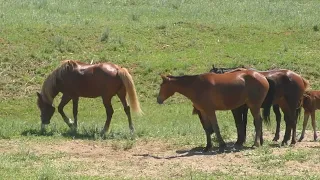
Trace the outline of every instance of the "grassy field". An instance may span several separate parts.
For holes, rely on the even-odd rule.
[[[271,127],[265,127],[267,143],[263,148],[224,155],[210,156],[194,156],[190,159],[177,158],[171,161],[168,169],[160,169],[161,163],[169,163],[164,158],[151,164],[163,171],[162,173],[155,171],[141,172],[136,169],[130,169],[130,165],[145,167],[125,159],[123,167],[114,163],[116,159],[107,160],[110,154],[126,154],[131,158],[140,147],[148,147],[153,154],[168,155],[161,150],[175,151],[184,148],[190,149],[205,145],[205,136],[197,117],[191,115],[192,107],[190,102],[179,94],[172,97],[162,106],[155,103],[161,80],[159,74],[185,75],[207,72],[213,64],[223,67],[243,65],[262,70],[277,68],[287,68],[301,74],[310,81],[312,89],[319,89],[320,49],[320,2],[316,0],[255,1],[243,0],[232,1],[210,0],[197,1],[193,0],[121,0],[99,1],[71,0],[67,2],[60,0],[31,0],[27,1],[13,0],[8,1],[0,0],[0,161],[0,177],[15,179],[59,179],[63,178],[80,179],[124,179],[129,178],[158,179],[170,177],[180,179],[209,179],[213,178],[230,179],[282,179],[319,178],[319,142],[309,142],[297,147],[275,148],[270,145],[275,124],[273,120]],[[110,132],[102,139],[99,133],[106,119],[101,99],[80,99],[79,108],[79,128],[77,133],[70,132],[58,113],[54,115],[50,125],[44,134],[40,134],[40,114],[36,104],[36,92],[40,90],[43,80],[52,71],[65,59],[74,59],[86,62],[112,62],[128,68],[133,76],[145,116],[133,116],[136,132],[134,136],[130,135],[127,120],[118,99],[114,97],[113,102],[115,111]],[[218,112],[218,121],[224,138],[230,143],[236,140],[235,126],[230,112]],[[64,144],[69,145],[80,152],[90,146],[97,147],[88,158],[65,149]],[[247,147],[252,144],[253,130],[252,120],[250,115]],[[212,167],[205,169],[198,169],[194,162],[201,164],[206,161]],[[65,111],[70,115],[72,106],[68,104]],[[228,172],[221,169],[213,169],[217,166],[229,168]],[[230,164],[221,163],[225,158],[230,158]],[[156,159],[148,159],[144,162],[149,164]],[[302,121],[299,121],[298,133],[300,133]],[[54,102],[56,106],[61,98],[57,97]],[[111,163],[111,167],[105,167],[104,163]],[[163,148],[154,148],[153,143]],[[96,160],[91,165],[87,160]],[[105,160],[99,160],[99,156],[104,156]],[[110,174],[98,169],[106,169]],[[242,165],[248,169],[241,170]],[[127,172],[124,167],[133,171]],[[238,162],[233,162],[234,157]]]

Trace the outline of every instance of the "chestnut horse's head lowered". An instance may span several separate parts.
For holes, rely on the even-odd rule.
[[[160,89],[159,94],[157,98],[157,102],[160,104],[161,104],[168,98],[174,94],[174,91],[170,85],[170,77],[169,77],[162,75],[161,76],[163,81],[161,85],[160,84]]]
[[[41,116],[40,114],[42,124],[48,124],[50,123],[50,119],[51,119],[55,111],[55,109],[52,104],[47,104],[49,103],[45,102],[42,96],[38,91],[37,93],[38,98],[37,100],[37,104],[40,110]]]

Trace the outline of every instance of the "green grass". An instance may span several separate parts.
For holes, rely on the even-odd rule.
[[[156,103],[156,97],[159,90],[160,74],[171,74],[176,75],[206,73],[214,63],[216,66],[231,67],[243,64],[257,69],[284,68],[294,70],[310,80],[313,89],[319,89],[320,65],[319,43],[320,39],[320,2],[315,0],[311,1],[300,0],[290,1],[253,1],[247,0],[229,1],[161,0],[157,1],[137,0],[88,1],[36,0],[24,1],[14,0],[8,1],[0,0],[0,139],[24,139],[28,141],[63,141],[67,139],[86,139],[94,141],[121,141],[113,148],[126,150],[132,148],[136,139],[160,139],[178,145],[205,146],[204,133],[197,117],[191,115],[192,109],[191,103],[183,97],[176,95],[161,106]],[[65,59],[76,59],[86,62],[103,62],[108,61],[128,67],[133,76],[145,116],[132,115],[136,131],[134,139],[130,135],[127,120],[117,97],[113,101],[115,111],[110,131],[105,138],[101,138],[99,133],[103,126],[106,118],[101,99],[80,99],[79,114],[79,133],[70,132],[58,113],[53,116],[51,124],[43,135],[39,130],[40,124],[39,111],[36,106],[36,91],[40,90],[43,79]],[[36,170],[26,168],[27,164],[19,165],[13,162],[46,162],[46,157],[39,157],[21,152],[14,157],[2,154],[1,158],[4,163],[0,169],[4,177],[23,178],[57,179],[70,177],[64,169],[69,167],[56,167],[49,163]],[[279,157],[271,154],[267,147],[260,150],[265,155],[254,161],[268,167],[281,164],[292,159],[302,161],[308,157],[308,152],[289,153]],[[236,141],[236,131],[231,112],[218,112],[218,120],[223,137],[228,141]],[[249,122],[248,145],[252,144],[252,120],[250,116]],[[195,178],[207,179],[207,174],[195,172]],[[269,179],[274,177],[268,175],[248,178]],[[64,110],[71,116],[71,103]],[[274,131],[275,121],[272,126],[264,129]],[[59,104],[59,98],[55,98],[55,106]],[[302,120],[297,127],[301,129]],[[276,161],[280,157],[281,162]]]

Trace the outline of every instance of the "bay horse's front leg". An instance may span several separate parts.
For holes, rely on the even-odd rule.
[[[220,131],[217,120],[215,112],[212,112],[214,113],[209,113],[211,114],[207,115],[208,120],[209,118],[209,122],[210,122],[214,132],[215,132],[217,139],[219,143],[219,148],[223,148],[226,147],[226,144],[223,139],[220,133]]]
[[[73,98],[73,110],[74,122],[73,126],[75,129],[76,131],[77,129],[77,120],[78,108],[78,104],[79,98],[77,97],[78,98]]]
[[[66,95],[64,93],[61,99],[60,103],[58,107],[58,111],[67,125],[71,128],[73,124],[72,120],[67,117],[63,110],[64,107],[71,99],[72,98]]]
[[[102,136],[108,131],[112,117],[112,116],[114,112],[113,108],[111,104],[111,98],[103,98],[103,103],[105,107],[107,117],[106,120],[104,127],[101,132],[101,136]]]
[[[130,107],[127,102],[126,97],[126,93],[125,88],[122,88],[117,94],[123,106],[125,112],[127,116],[129,125],[130,133],[133,134],[135,130],[133,125],[131,116]]]

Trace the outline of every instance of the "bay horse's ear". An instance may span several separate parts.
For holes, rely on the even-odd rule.
[[[213,63],[212,68],[213,70],[215,67]]]
[[[167,76],[163,75],[161,75],[162,80],[165,82],[165,81],[169,81],[169,78]]]

